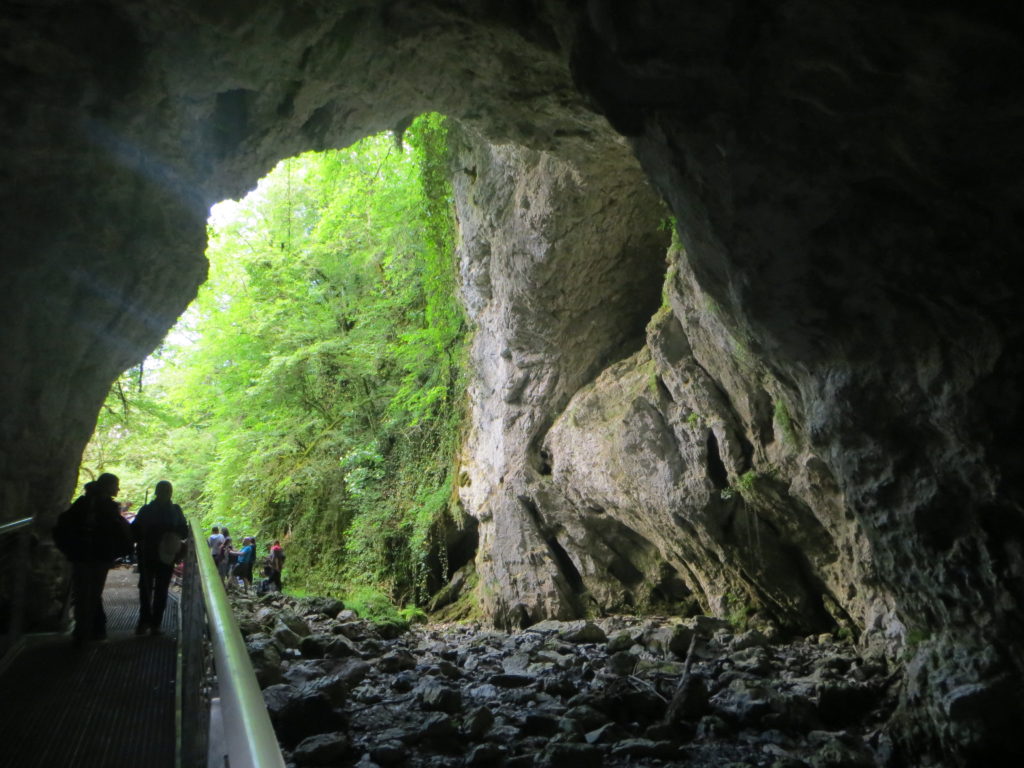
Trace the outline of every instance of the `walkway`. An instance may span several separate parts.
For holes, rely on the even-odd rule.
[[[0,677],[0,730],[5,736],[0,751],[0,768],[173,768],[175,760],[175,687],[177,612],[172,601],[164,618],[164,637],[134,636],[138,604],[137,577],[128,567],[111,570],[104,595],[109,641],[74,650],[69,638],[25,650]]]

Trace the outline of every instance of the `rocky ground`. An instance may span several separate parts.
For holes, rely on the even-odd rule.
[[[319,598],[294,599],[277,594],[254,599],[235,598],[236,611],[272,720],[290,766],[560,766],[768,766],[772,768],[849,768],[886,764],[890,748],[882,728],[896,702],[896,677],[886,663],[828,635],[782,643],[753,630],[736,634],[725,621],[700,616],[685,620],[616,616],[593,621],[545,622],[510,635],[474,624],[414,626],[411,630],[362,620],[336,600]]]

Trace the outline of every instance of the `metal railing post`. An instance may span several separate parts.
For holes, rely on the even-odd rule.
[[[206,760],[209,730],[209,699],[204,683],[206,664],[206,618],[194,544],[190,540],[183,564],[181,596],[179,603],[180,615],[178,649],[179,699],[177,709],[179,719],[176,764],[177,768],[190,768],[204,765]]]

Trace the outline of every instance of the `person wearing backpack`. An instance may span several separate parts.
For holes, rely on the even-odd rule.
[[[245,591],[248,591],[252,584],[253,568],[256,554],[255,539],[249,536],[243,537],[243,546],[238,555],[238,560],[233,574],[242,580]]]
[[[156,484],[154,500],[141,508],[131,526],[133,537],[138,544],[139,558],[139,619],[135,631],[138,636],[148,631],[153,635],[162,635],[161,625],[166,606],[168,591],[175,562],[180,558],[184,540],[188,535],[188,527],[180,506],[172,502],[173,487],[169,481],[163,480]]]
[[[126,556],[132,550],[128,524],[120,515],[120,507],[114,499],[119,490],[119,478],[113,474],[103,473],[94,481],[86,483],[83,494],[58,519],[53,532],[55,546],[71,561],[74,614],[73,644],[77,648],[92,640],[106,640],[106,622],[102,596],[108,571],[117,558]]]

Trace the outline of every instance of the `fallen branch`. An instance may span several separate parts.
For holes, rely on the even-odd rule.
[[[700,638],[700,632],[695,628],[690,642],[679,683],[666,712],[663,725],[672,725],[677,721],[685,703],[688,683],[697,645]]]

